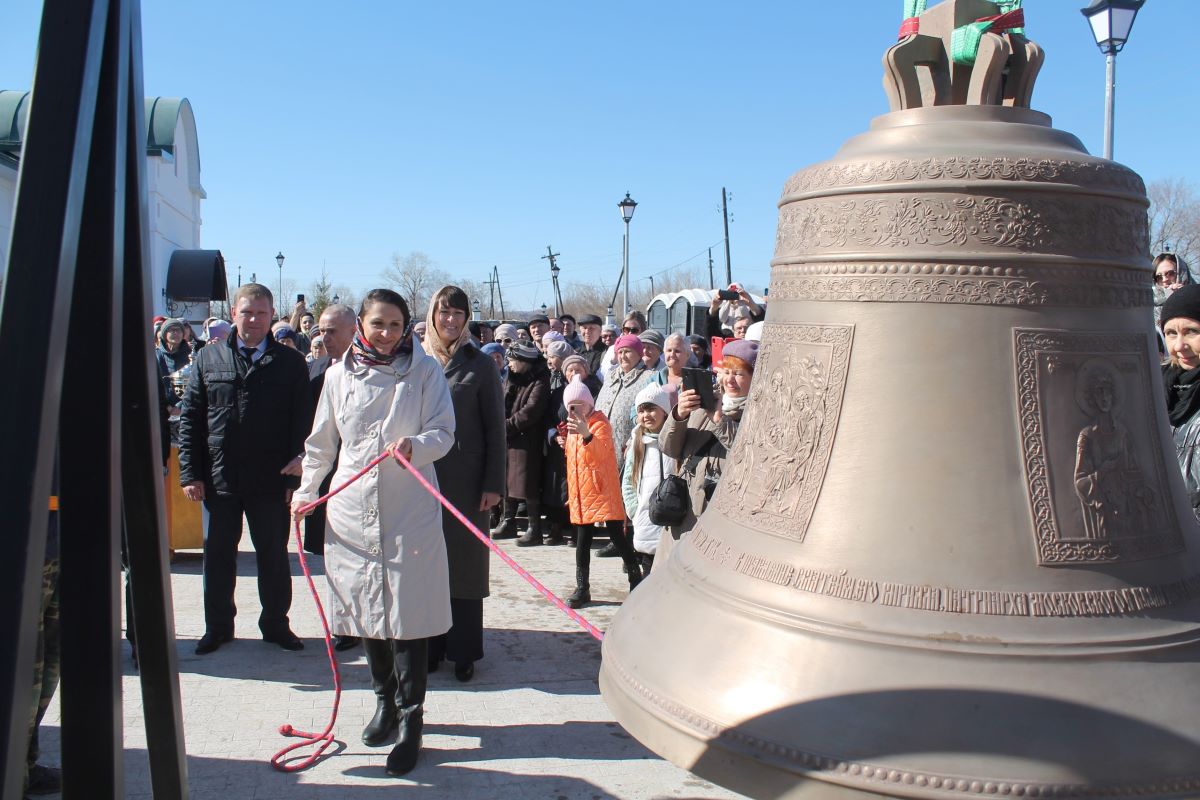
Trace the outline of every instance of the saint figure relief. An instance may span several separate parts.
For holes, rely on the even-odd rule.
[[[1094,358],[1083,363],[1076,376],[1075,401],[1090,421],[1078,434],[1074,484],[1081,506],[1085,540],[1107,540],[1148,535],[1152,530],[1154,495],[1140,469],[1129,432],[1120,419],[1122,386],[1115,368],[1105,360]]]

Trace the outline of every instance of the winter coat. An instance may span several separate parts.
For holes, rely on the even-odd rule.
[[[1172,435],[1177,457],[1194,514],[1200,519],[1200,451],[1200,413],[1195,413],[1184,423],[1172,429]]]
[[[552,389],[545,419],[543,425],[547,439],[546,455],[543,467],[543,504],[557,508],[565,508],[568,504],[568,491],[566,470],[565,451],[557,445],[558,424],[566,422],[567,413],[562,400],[566,384],[564,380],[557,388]],[[582,380],[594,399],[601,389],[601,384],[592,374]]]
[[[481,531],[487,532],[490,512],[478,510],[485,491],[503,495],[505,488],[506,450],[503,388],[494,362],[471,343],[463,343],[444,367],[454,409],[456,425],[454,446],[435,465],[441,492]],[[450,593],[452,598],[481,599],[489,595],[490,551],[452,514],[443,510],[442,525],[449,562]]]
[[[664,528],[652,522],[649,515],[649,501],[664,476],[675,474],[676,460],[662,454],[659,448],[657,435],[643,434],[638,426],[632,433],[626,452],[626,462],[622,480],[622,493],[627,517],[632,521],[634,550],[641,553],[655,554]],[[635,437],[643,437],[644,450],[637,487],[633,485],[633,450]]]
[[[544,360],[531,365],[531,371],[524,373],[514,372],[511,367],[505,392],[507,456],[507,497],[525,500],[541,498],[543,452],[544,446],[541,428],[549,400],[549,372]]]
[[[585,347],[578,352],[587,362],[590,375],[595,377],[598,382],[603,383],[604,377],[600,367],[608,348],[601,341],[597,341],[591,348]]]
[[[281,469],[303,451],[312,413],[308,369],[303,356],[268,337],[265,352],[252,366],[235,350],[238,339],[236,328],[220,346],[206,347],[195,356],[191,376],[182,401],[179,428],[180,484],[203,480],[206,491],[222,495],[277,495],[282,499],[286,488],[295,488],[296,478],[280,475]]]
[[[170,353],[162,346],[157,347],[155,353],[159,376],[170,405],[177,405],[180,399],[170,378],[171,374],[187,366],[193,352],[192,348],[185,342],[181,342],[174,353]]]
[[[449,630],[451,622],[448,566],[440,503],[393,459],[387,459],[329,501],[324,564],[329,586],[330,623],[334,633],[377,639],[416,639],[439,635]],[[334,485],[340,485],[385,451],[387,444],[408,436],[412,444],[411,463],[429,483],[438,486],[434,465],[454,444],[455,418],[450,392],[438,362],[417,349],[388,366],[367,366],[351,355],[328,369],[311,433],[306,442],[301,487],[294,498],[306,503],[316,499],[320,484],[337,459]]]
[[[703,513],[719,481],[727,454],[732,448],[741,417],[741,412],[724,415],[715,423],[704,409],[695,409],[686,420],[677,420],[674,413],[669,414],[659,434],[659,446],[664,454],[676,460],[680,474],[688,483],[691,505],[689,513],[679,525],[671,527],[671,536],[675,539],[693,528],[698,517]],[[701,457],[695,456],[703,450]]]
[[[596,399],[596,409],[604,413],[609,420],[612,427],[614,441],[620,444],[621,448],[617,455],[618,470],[623,469],[624,453],[624,445],[628,440],[635,423],[635,400],[640,390],[652,380],[654,374],[640,362],[627,373],[622,373],[620,365],[610,370]]]
[[[569,512],[572,525],[583,525],[625,519],[625,514],[616,462],[612,430],[603,412],[593,411],[588,418],[588,427],[592,437],[586,445],[579,434],[569,434],[565,437],[567,470],[569,491]]]

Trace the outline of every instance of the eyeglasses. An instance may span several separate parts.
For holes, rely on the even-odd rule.
[[[501,339],[501,343],[506,345],[510,344],[514,341],[513,339],[509,337],[504,337],[506,338]]]
[[[629,326],[621,328],[623,333],[632,334],[640,334],[641,329],[636,326]]]
[[[1157,273],[1155,277],[1156,282],[1161,283],[1168,282],[1174,280],[1178,275],[1178,271],[1166,271],[1168,272]]]

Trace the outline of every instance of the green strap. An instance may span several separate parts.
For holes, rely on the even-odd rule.
[[[974,66],[978,50],[983,34],[991,28],[994,23],[989,22],[974,22],[955,29],[952,34],[951,41],[951,57],[954,63],[967,66]],[[1021,7],[1022,0],[1001,0],[998,4],[1002,15]],[[1013,33],[1024,34],[1024,28],[1019,29],[1011,29]]]
[[[926,10],[927,4],[927,0],[904,0],[904,14],[903,19],[907,19],[918,16]]]

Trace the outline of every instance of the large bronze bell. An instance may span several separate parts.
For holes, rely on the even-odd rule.
[[[1200,536],[1171,445],[1152,325],[1145,193],[1142,179],[1124,166],[1088,155],[1078,140],[1027,107],[1042,51],[1014,32],[984,33],[973,67],[949,63],[951,30],[1000,10],[983,0],[947,0],[920,17],[919,28],[887,52],[885,84],[894,109],[846,144],[833,160],[800,171],[787,182],[781,203],[768,318],[746,415],[722,480],[706,513],[619,611],[604,642],[600,689],[617,719],[652,750],[706,778],[758,798],[1200,797]]]

